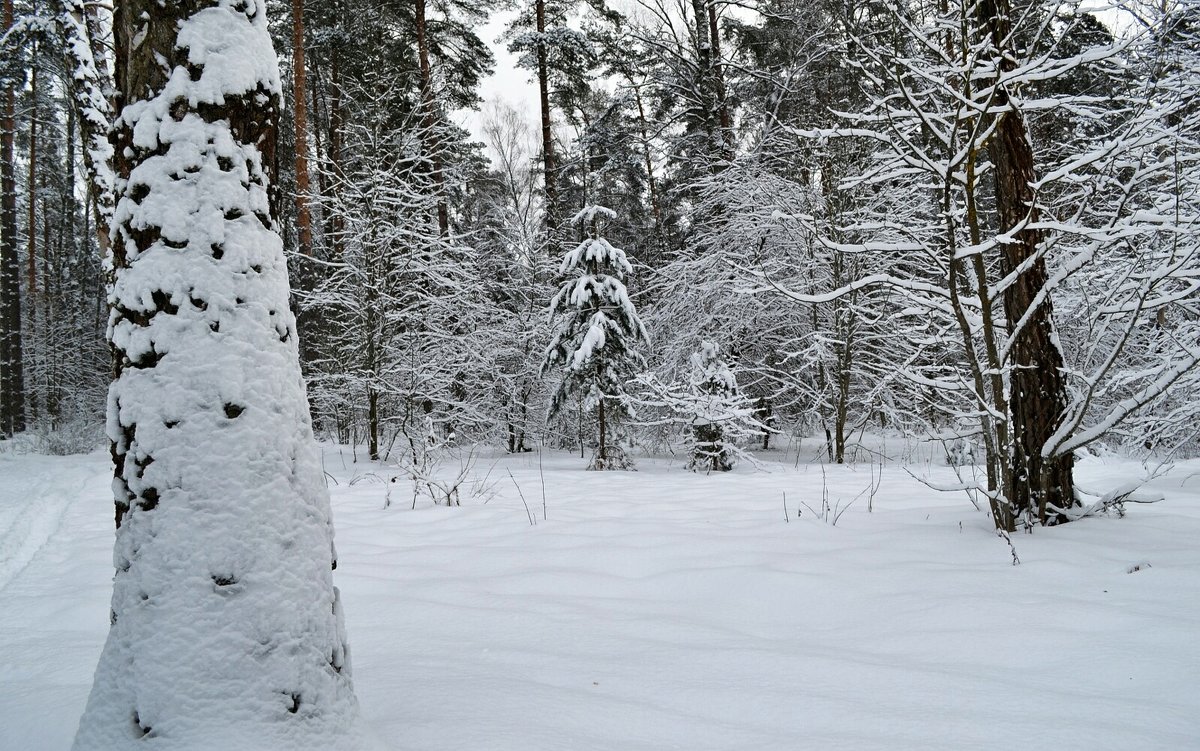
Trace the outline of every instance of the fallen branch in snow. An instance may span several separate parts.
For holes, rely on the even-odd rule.
[[[901,466],[910,477],[933,490],[941,492],[950,492],[963,491],[967,493],[968,499],[978,511],[984,511],[976,498],[976,493],[981,493],[988,498],[988,490],[978,482],[970,482],[963,480],[959,467],[951,465],[953,471],[960,482],[953,485],[945,485],[933,482],[926,477],[920,477],[905,466]]]
[[[1053,512],[1062,514],[1070,521],[1074,521],[1115,511],[1118,517],[1125,516],[1125,503],[1147,504],[1159,502],[1165,498],[1161,493],[1151,493],[1139,494],[1143,481],[1136,481],[1120,485],[1103,495],[1085,490],[1076,482],[1077,496],[1085,496],[1099,497],[1096,501],[1086,506],[1063,510],[1057,507],[1052,507]]]

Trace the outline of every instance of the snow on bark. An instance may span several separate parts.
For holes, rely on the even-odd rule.
[[[114,178],[112,165],[113,149],[108,137],[114,110],[110,101],[112,82],[105,61],[96,59],[95,50],[100,40],[93,39],[93,30],[98,24],[89,24],[89,10],[82,0],[61,0],[59,19],[64,38],[64,54],[69,75],[70,94],[80,122],[84,169],[89,185],[89,197],[101,251],[106,253],[110,244],[109,233],[113,216]]]
[[[110,334],[118,374],[110,390],[107,424],[114,459],[117,520],[112,625],[74,748],[120,750],[150,739],[161,748],[333,749],[357,747],[357,710],[338,594],[332,583],[332,524],[301,377],[282,243],[272,220],[267,194],[280,87],[262,0],[218,0],[196,10],[129,2],[120,20],[118,81],[128,102],[116,123],[118,177],[113,240]]]

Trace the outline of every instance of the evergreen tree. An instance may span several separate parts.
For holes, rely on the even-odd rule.
[[[589,469],[630,469],[632,465],[619,446],[610,444],[609,438],[627,411],[622,397],[627,383],[645,363],[636,348],[639,343],[648,344],[648,336],[622,280],[632,269],[624,252],[612,246],[599,232],[600,217],[615,218],[615,212],[602,206],[587,206],[572,219],[586,228],[588,236],[563,258],[559,272],[568,276],[551,303],[551,315],[563,315],[565,320],[556,333],[543,363],[543,374],[558,364],[564,368],[565,376],[551,400],[551,415],[558,413],[571,395],[582,394],[584,410],[595,410],[598,424],[597,452]]]
[[[721,418],[736,407],[739,396],[736,378],[721,356],[717,345],[709,341],[704,341],[697,352],[692,355],[692,374],[690,384],[702,409],[698,410],[693,423],[694,441],[689,469],[708,471],[730,471],[734,465],[734,457],[726,438]]]
[[[6,55],[7,64],[1,69],[0,94],[0,436],[8,437],[25,429],[25,390],[23,374],[24,362],[22,344],[21,297],[17,231],[16,187],[14,166],[15,96],[15,80],[18,74],[16,66],[17,55]],[[3,29],[7,35],[13,25],[14,13],[12,0],[3,0]]]

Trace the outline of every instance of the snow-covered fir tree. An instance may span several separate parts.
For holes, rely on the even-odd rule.
[[[722,420],[729,412],[737,410],[739,398],[736,378],[720,354],[718,346],[710,341],[704,341],[692,358],[691,388],[697,397],[695,415],[693,423],[694,441],[689,469],[701,471],[730,471],[734,465],[734,457],[725,435]]]
[[[79,751],[128,749],[148,744],[162,749],[356,749],[357,708],[338,592],[332,582],[333,551],[330,509],[301,376],[285,259],[269,198],[280,93],[278,61],[271,47],[264,0],[209,0],[188,4],[127,0],[117,18],[118,79],[125,107],[116,123],[117,195],[112,243],[109,333],[117,376],[109,392],[107,426],[114,459],[117,528],[111,626],[74,744]]]
[[[583,225],[587,235],[561,262],[559,273],[566,276],[551,304],[551,316],[563,316],[543,362],[543,374],[559,364],[564,370],[563,379],[552,397],[550,408],[551,415],[558,413],[572,395],[581,395],[583,410],[595,410],[597,421],[597,450],[589,469],[630,469],[632,465],[620,446],[609,440],[628,411],[622,398],[628,381],[644,366],[644,360],[635,347],[649,343],[649,338],[622,279],[633,270],[624,252],[613,246],[598,233],[601,217],[615,218],[616,213],[606,207],[591,205],[576,214],[572,221]]]

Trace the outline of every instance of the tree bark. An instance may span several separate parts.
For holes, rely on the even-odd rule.
[[[73,747],[79,751],[152,745],[166,749],[221,748],[356,749],[357,717],[339,598],[333,583],[332,520],[300,371],[283,244],[272,211],[271,189],[281,93],[264,2],[120,0],[114,18],[120,114],[114,132],[118,200],[113,234],[109,340],[115,360],[105,428],[111,443],[117,528],[111,626]]]
[[[1042,295],[1048,279],[1046,261],[1038,252],[1043,239],[1041,230],[1028,226],[1040,220],[1033,184],[1036,179],[1034,156],[1024,116],[1005,90],[995,96],[994,107],[1005,110],[997,117],[995,132],[989,143],[989,155],[994,166],[997,219],[1000,233],[1013,235],[1000,248],[1001,275],[1006,277],[1023,268],[1003,293],[1005,315],[1010,334],[1010,415],[1012,423],[1012,463],[1011,502],[1015,517],[1049,523],[1060,520],[1061,514],[1053,509],[1067,509],[1075,505],[1072,475],[1073,456],[1043,457],[1043,449],[1062,419],[1066,406],[1063,358],[1055,337],[1052,304],[1048,295]],[[1007,53],[1011,29],[1009,0],[985,0],[980,6],[981,21],[986,25],[1000,71],[1012,70],[1015,64]]]
[[[367,392],[368,412],[367,416],[368,428],[368,456],[373,461],[378,461],[380,456],[379,449],[379,423],[378,392],[372,387],[368,385]]]
[[[15,99],[12,86],[5,86],[0,107],[0,434],[10,436],[25,429],[24,379],[23,374],[24,363],[22,343],[20,274],[16,226],[16,190],[14,161]],[[3,0],[3,27],[6,32],[13,24],[13,0]]]
[[[343,145],[344,117],[342,105],[342,93],[340,69],[341,61],[336,46],[331,50],[328,155],[332,176],[329,187],[330,195],[336,202],[339,198],[342,187],[341,183],[345,179]],[[329,222],[330,236],[327,241],[335,259],[341,259],[343,255],[344,220],[337,212],[333,212]]]
[[[75,116],[79,124],[84,170],[87,181],[88,204],[94,221],[95,235],[102,257],[107,255],[110,247],[109,234],[114,205],[112,177],[112,148],[108,138],[113,116],[113,84],[105,62],[110,53],[105,44],[103,28],[96,3],[85,4],[83,0],[62,0],[61,24],[66,42],[64,53],[67,69],[75,71],[68,81]]]
[[[707,139],[706,150],[711,150],[712,154],[720,153],[719,125],[716,121],[718,109],[713,77],[713,52],[708,14],[709,3],[705,0],[692,0],[692,7],[694,18],[694,32],[696,47],[696,95],[699,100],[696,104],[697,120]]]
[[[547,48],[544,37],[546,29],[545,16],[545,0],[535,0],[535,12],[536,30],[539,36],[537,52],[539,99],[540,106],[544,183],[546,200],[545,223],[548,234],[552,235],[556,230],[559,222],[559,202],[557,184],[557,164],[553,140],[551,112],[549,94],[549,73]]]
[[[297,224],[299,252],[306,257],[312,256],[312,239],[311,216],[309,204],[310,178],[308,168],[308,137],[306,87],[304,0],[292,0],[292,39],[293,53],[292,57],[295,146],[294,165],[296,180],[295,204],[297,212]]]
[[[626,77],[634,94],[638,112],[639,131],[644,167],[646,171],[648,192],[654,225],[655,247],[655,257],[647,260],[652,266],[664,262],[666,254],[666,238],[661,201],[652,158],[650,132],[640,85],[634,83],[632,75]]]
[[[601,469],[608,469],[607,462],[607,442],[606,437],[607,427],[606,423],[605,402],[603,397],[599,400],[598,409],[599,439],[596,466]]]
[[[37,298],[36,244],[37,172],[38,148],[38,105],[39,85],[38,46],[35,41],[33,46],[30,75],[30,94],[29,139],[27,182],[27,221],[26,228],[27,250],[27,292],[32,302]],[[36,320],[36,316],[31,316],[31,323]],[[31,312],[35,309],[31,305]]]
[[[708,0],[708,16],[712,61],[712,71],[720,131],[720,149],[722,157],[727,160],[733,157],[733,127],[731,110],[728,103],[721,52],[716,4],[714,0]]]
[[[426,16],[426,0],[415,0],[415,22],[418,46],[419,67],[421,76],[422,116],[422,126],[425,132],[424,139],[431,162],[431,177],[437,201],[436,214],[440,236],[444,238],[449,236],[449,214],[440,139],[438,134],[439,120],[433,85],[433,80],[428,48]]]

